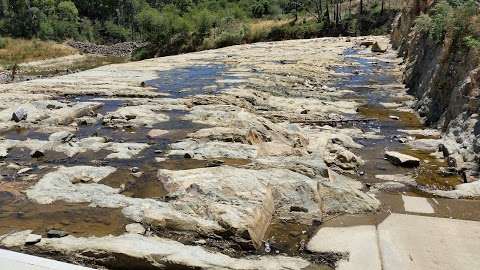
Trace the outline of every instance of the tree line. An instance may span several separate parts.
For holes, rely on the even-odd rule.
[[[71,39],[105,43],[129,41],[149,41],[162,51],[178,50],[185,51],[263,40],[273,40],[291,38],[304,38],[329,34],[343,34],[348,31],[354,34],[359,30],[357,19],[352,15],[370,17],[374,12],[380,19],[384,11],[383,4],[385,0],[360,0],[352,4],[352,0],[88,0],[0,0],[0,35],[5,36],[59,40]],[[252,30],[251,23],[260,20],[286,20],[290,22],[283,24],[275,24],[264,31]],[[367,12],[363,1],[371,1]],[[373,17],[373,21],[379,20]]]

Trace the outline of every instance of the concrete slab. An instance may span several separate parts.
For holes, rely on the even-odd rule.
[[[376,227],[372,225],[366,225],[364,226],[342,227],[329,227],[321,228],[317,234],[312,238],[307,247],[310,251],[317,252],[348,252],[350,255],[348,260],[340,261],[336,270],[357,270],[361,269],[376,270],[381,270],[381,263],[376,231]]]
[[[94,269],[65,263],[43,258],[10,251],[6,250],[0,249],[0,269],[23,270],[94,270]]]
[[[444,270],[465,270],[480,269],[480,222],[410,215],[392,214],[383,222],[378,227],[379,241],[383,267],[384,270],[423,270],[427,269]],[[360,267],[356,269],[365,269]]]
[[[414,197],[410,196],[402,195],[402,199],[404,203],[404,207],[406,212],[419,213],[432,214],[435,212],[433,208],[426,198],[422,197]]]

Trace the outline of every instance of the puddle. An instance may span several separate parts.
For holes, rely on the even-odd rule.
[[[146,85],[154,87],[159,91],[168,93],[172,98],[180,98],[188,96],[204,94],[217,94],[238,82],[238,78],[227,71],[227,67],[222,64],[212,64],[210,65],[197,65],[181,68],[177,68],[160,72],[157,79],[146,81]]]
[[[435,189],[450,190],[454,189],[456,185],[464,183],[460,175],[446,176],[441,175],[439,169],[442,167],[446,168],[449,166],[445,160],[433,157],[431,152],[415,149],[408,148],[400,151],[405,154],[413,156],[421,160],[421,166],[415,170],[415,174],[414,177],[417,183],[424,186],[428,188]]]
[[[182,157],[170,157],[170,158],[158,164],[158,168],[162,169],[173,170],[188,170],[192,169],[203,168],[211,166],[210,164],[214,163],[216,161],[222,161],[224,165],[237,167],[246,165],[251,163],[251,161],[246,159],[233,159],[229,158],[205,160],[190,159],[186,159]]]
[[[312,237],[318,226],[295,223],[283,222],[279,220],[274,220],[267,230],[265,240],[266,238],[274,254],[277,250],[281,253],[285,253],[293,255],[298,255],[304,252],[309,239]]]
[[[4,139],[19,140],[35,139],[42,140],[48,140],[49,134],[45,133],[38,132],[34,129],[23,127],[16,127],[8,131],[1,133],[0,132],[0,136],[6,138]]]
[[[48,205],[41,205],[32,202],[23,197],[18,197],[9,192],[0,191],[0,234],[6,234],[14,231],[18,231],[30,229],[39,234],[46,236],[46,232],[50,229],[58,229],[79,237],[84,236],[94,236],[119,235],[125,233],[125,225],[131,223],[121,214],[121,209],[93,208],[88,206],[88,204],[73,204],[57,202]]]
[[[113,173],[100,181],[99,184],[107,185],[116,188],[120,188],[124,191],[120,193],[126,196],[138,198],[152,198],[161,199],[167,195],[167,193],[162,183],[157,176],[157,169],[153,167],[146,167],[139,168],[140,176],[133,176],[131,169],[122,168]]]

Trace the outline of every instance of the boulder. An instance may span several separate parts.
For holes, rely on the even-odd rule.
[[[373,196],[362,191],[363,186],[361,182],[357,181],[336,173],[330,169],[329,174],[329,178],[319,181],[319,194],[322,201],[322,209],[328,214],[345,213],[354,214],[374,211],[378,209],[381,203]]]
[[[417,167],[420,165],[420,159],[407,155],[397,152],[392,151],[389,151],[385,152],[385,158],[391,162],[393,164],[397,166],[408,167],[408,168]]]
[[[198,213],[206,213],[225,226],[232,229],[239,236],[249,235],[255,246],[259,247],[272,218],[273,213],[283,217],[292,217],[290,210],[292,206],[306,208],[308,213],[304,213],[304,218],[321,217],[320,202],[317,190],[317,181],[303,175],[284,169],[274,169],[256,170],[226,166],[177,171],[159,170],[158,174],[165,187],[170,193],[176,195],[175,205],[194,210]]]

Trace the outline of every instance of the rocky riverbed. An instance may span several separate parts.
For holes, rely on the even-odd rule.
[[[329,226],[378,225],[391,212],[410,212],[400,202],[405,196],[424,199],[442,196],[456,199],[437,199],[438,205],[429,215],[436,217],[452,217],[478,220],[477,211],[466,217],[452,208],[480,209],[475,197],[480,196],[477,182],[464,184],[461,176],[436,149],[443,143],[439,131],[425,129],[417,115],[409,108],[413,101],[401,81],[403,65],[385,36],[354,38],[329,38],[253,44],[107,66],[73,74],[0,86],[0,235],[0,244],[8,248],[91,266],[110,269],[332,269],[357,256],[353,250],[317,245],[323,238],[315,232]]]

